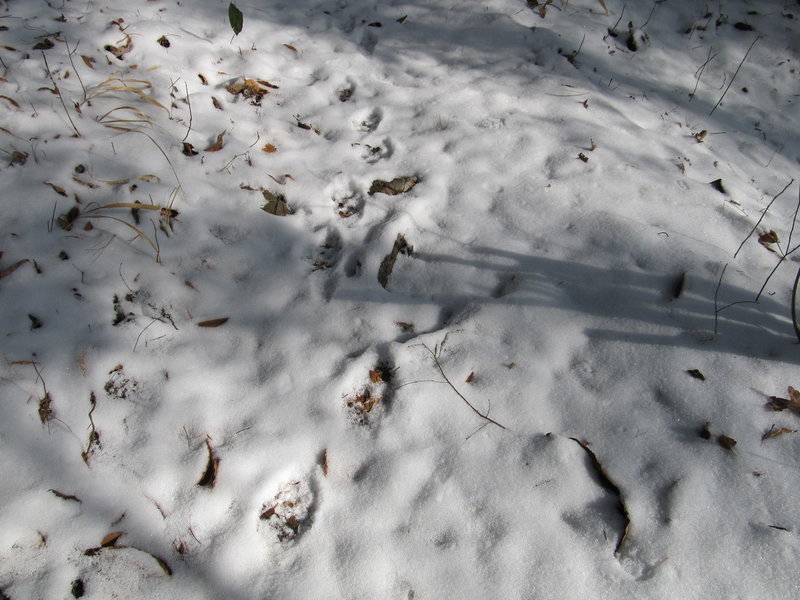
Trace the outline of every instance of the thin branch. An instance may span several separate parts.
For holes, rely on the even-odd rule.
[[[800,267],[794,281],[791,298],[791,315],[793,327],[796,335],[800,342],[800,323],[798,323],[796,308],[798,287],[800,283]]]
[[[439,361],[437,353],[430,349],[426,344],[421,344],[431,355],[435,364],[444,380],[450,387],[462,400],[474,412],[488,423],[494,424],[502,429],[507,429],[505,426],[490,418],[488,415],[481,412],[472,404],[458,390],[446,375]]]
[[[744,56],[742,60],[739,64],[734,74],[725,90],[715,105],[710,112],[709,115],[710,117],[716,109],[720,104],[725,96],[732,85],[738,73],[748,56],[755,44],[762,36],[757,36],[753,41]]]
[[[774,196],[762,213],[761,217],[759,218],[757,222],[742,242],[737,250],[734,254],[734,260],[747,241],[757,229],[766,215],[768,211],[777,198],[783,194],[792,184],[795,180],[793,178],[778,194]]]
[[[63,98],[50,70],[48,62],[46,56],[44,52],[41,53],[43,57],[48,75],[54,87],[54,93],[57,95],[67,117],[73,129],[78,137],[82,137],[79,131],[75,125],[64,102]]]
[[[186,94],[186,98],[189,112],[189,123],[187,131],[181,142],[185,142],[191,132],[193,115],[192,114],[192,110],[189,95],[188,89],[188,85],[186,81],[184,81]]]

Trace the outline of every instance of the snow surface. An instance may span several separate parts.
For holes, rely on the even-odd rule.
[[[756,240],[774,229],[783,252],[792,248],[800,159],[800,4],[786,1],[642,2],[575,0],[550,4],[544,17],[521,0],[239,1],[244,30],[233,38],[225,0],[2,2],[0,117],[2,360],[0,367],[0,598],[403,598],[798,598],[800,416],[764,408],[770,396],[784,397],[797,380],[800,354],[789,314],[795,255],[769,280],[758,303],[720,307],[754,297],[779,259]],[[416,176],[416,185],[399,195],[369,194],[374,181]],[[225,89],[240,77],[263,92],[249,98]],[[177,211],[174,216],[128,206],[134,202]],[[391,252],[400,234],[410,248]],[[639,49],[628,48],[629,23]],[[183,155],[184,140],[199,154]]]

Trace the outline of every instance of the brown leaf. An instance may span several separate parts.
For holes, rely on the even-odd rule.
[[[183,146],[182,153],[186,156],[190,156],[188,157],[194,156],[198,154],[198,151],[194,149],[194,148],[192,144],[187,142],[183,142]]]
[[[125,42],[119,46],[108,45],[104,46],[104,49],[112,54],[119,60],[123,60],[125,54],[129,53],[133,49],[133,45],[132,38],[126,34],[125,38]]]
[[[115,546],[118,539],[126,532],[122,531],[116,531],[108,534],[102,539],[101,543],[101,547],[105,548]]]
[[[94,69],[94,66],[93,66],[96,61],[93,57],[90,57],[85,55],[81,55],[81,58],[88,68]]]
[[[206,440],[206,444],[208,452],[208,459],[207,466],[201,478],[196,485],[200,486],[213,488],[215,483],[216,478],[220,461],[216,456],[208,438]]]
[[[157,43],[163,47],[168,48],[171,46],[170,42],[166,36],[162,35],[157,41]]]
[[[221,326],[229,320],[229,317],[225,317],[219,318],[203,321],[196,324],[199,327],[211,328]]]
[[[380,383],[384,381],[380,370],[376,368],[370,371],[369,374],[370,381],[374,383]]]
[[[396,325],[405,333],[411,332],[415,329],[413,323],[411,323],[400,321],[396,321],[395,324]]]
[[[20,107],[17,101],[9,97],[4,95],[0,95],[0,99],[3,99],[7,101],[14,106],[14,107],[19,109]]]
[[[397,177],[390,181],[386,181],[378,179],[373,181],[368,192],[370,196],[379,193],[393,195],[404,193],[412,189],[418,182],[417,176],[402,176]]]
[[[33,50],[46,50],[51,48],[55,45],[52,40],[48,38],[44,39],[33,46]]]
[[[45,184],[50,186],[54,191],[60,195],[65,197],[67,196],[67,192],[62,187],[57,185],[50,182],[44,182]]]
[[[260,79],[256,81],[263,86],[272,89],[279,89],[279,86],[273,84],[268,81]]]
[[[323,476],[327,477],[329,471],[328,456],[328,452],[326,447],[322,452],[320,459],[320,465],[322,470]]]
[[[585,163],[586,163],[590,160],[589,159],[583,152],[580,152],[578,156],[579,159]]]
[[[769,397],[769,401],[765,406],[775,411],[781,411],[788,409],[796,414],[800,415],[800,392],[791,386],[788,386],[789,399],[773,396]]]
[[[270,190],[262,190],[262,194],[267,202],[260,208],[266,212],[278,216],[287,216],[293,214],[293,211],[289,208],[284,196],[281,193],[276,195],[269,191]]]
[[[722,433],[717,440],[720,446],[721,446],[727,450],[732,450],[737,444],[736,440]]]
[[[779,239],[777,233],[771,230],[762,234],[758,238],[758,242],[766,249],[771,252],[776,253],[776,250],[769,245],[771,244],[778,243]]]
[[[30,261],[27,259],[22,259],[14,264],[0,271],[0,279],[1,279],[9,275],[19,268],[22,265]]]
[[[264,146],[263,145],[262,151],[266,153],[273,153],[277,151],[277,147],[270,143],[269,143]]]
[[[475,377],[475,373],[473,372],[471,372],[467,377],[465,380],[466,383],[471,383],[474,381]]]
[[[212,152],[220,151],[223,147],[223,137],[227,131],[225,130],[217,135],[216,142],[204,149],[205,151]]]
[[[774,424],[769,431],[765,433],[762,437],[762,441],[775,438],[781,435],[789,433],[793,433],[797,431],[782,427],[779,429],[775,429]]]
[[[215,108],[219,110],[223,110],[223,108],[220,102],[217,98],[212,96],[212,103]]]
[[[53,409],[52,411],[51,404],[52,400],[48,392],[39,402],[38,414],[42,423],[49,421],[52,417]]]
[[[294,53],[298,53],[299,51],[293,46],[289,44],[284,44],[282,45]]]
[[[206,77],[203,74],[199,73],[198,76],[201,81],[202,85],[206,86],[208,85],[208,81]]]

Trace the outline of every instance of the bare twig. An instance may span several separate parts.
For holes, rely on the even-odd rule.
[[[768,211],[777,198],[781,195],[791,186],[795,179],[792,179],[778,194],[774,196],[762,213],[760,217],[754,226],[742,242],[737,250],[734,254],[735,259],[741,250],[747,241],[757,229],[766,215]]]
[[[189,112],[189,123],[187,131],[182,141],[183,143],[187,139],[191,131],[192,125],[192,121],[193,117],[192,112],[188,89],[188,85],[185,80],[184,82],[186,94],[186,98]]]
[[[54,87],[54,92],[57,96],[72,127],[78,137],[82,137],[79,131],[75,125],[71,117],[58,87],[50,70],[48,62],[46,56],[44,52],[42,52],[42,56],[46,67],[47,73]]]
[[[748,56],[754,46],[761,36],[757,36],[753,41],[738,66],[728,85],[723,93],[719,99],[710,112],[709,116],[713,114],[713,113],[720,104],[725,96],[732,85],[738,73]]]
[[[508,428],[499,423],[488,416],[488,413],[482,413],[462,394],[458,390],[446,375],[438,358],[438,353],[425,344],[421,346],[426,349],[431,355],[438,370],[445,381],[450,387],[462,400],[474,412],[481,418],[490,423],[499,427],[504,430]]]

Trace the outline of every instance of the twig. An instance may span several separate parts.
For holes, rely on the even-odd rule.
[[[798,323],[796,308],[798,287],[800,283],[800,267],[794,281],[791,298],[791,314],[792,322],[796,337],[797,337],[800,342],[800,323]]]
[[[71,117],[58,87],[49,68],[49,65],[44,52],[42,52],[42,56],[44,60],[47,72],[48,75],[54,87],[54,93],[58,96],[59,100],[72,127],[78,137],[82,137],[79,131],[75,125]]]
[[[80,42],[77,43],[74,51],[70,51],[68,41],[65,37],[65,44],[67,48],[69,60],[82,88],[84,98],[83,102],[85,102],[87,94],[86,89],[83,83],[78,70],[77,69],[72,58],[72,54],[76,51],[78,46]]]
[[[716,109],[720,104],[725,96],[732,85],[738,73],[748,56],[755,44],[760,38],[762,36],[757,36],[753,41],[744,56],[742,60],[739,64],[727,87],[719,99],[710,112],[709,115],[710,117]]]
[[[474,405],[469,402],[463,394],[462,395],[445,374],[440,362],[439,362],[437,353],[430,349],[426,344],[422,344],[422,347],[426,349],[431,355],[435,364],[444,380],[450,387],[463,401],[474,412],[480,417],[490,423],[495,425],[505,430],[506,427],[489,417],[488,414],[481,413]]]
[[[186,94],[186,98],[189,112],[189,123],[187,131],[182,141],[183,143],[187,139],[191,131],[192,125],[192,121],[193,117],[192,112],[188,89],[188,85],[186,81],[184,81]]]
[[[709,52],[707,60],[701,65],[695,73],[696,83],[689,100],[691,102],[695,95],[701,78],[706,66],[718,55],[716,53],[712,55],[713,48],[709,48]]]
[[[755,225],[742,242],[737,250],[734,254],[734,260],[747,241],[757,229],[766,215],[768,211],[777,198],[781,195],[791,186],[795,179],[792,179],[778,194],[774,196],[762,213],[761,217],[760,217]]]

